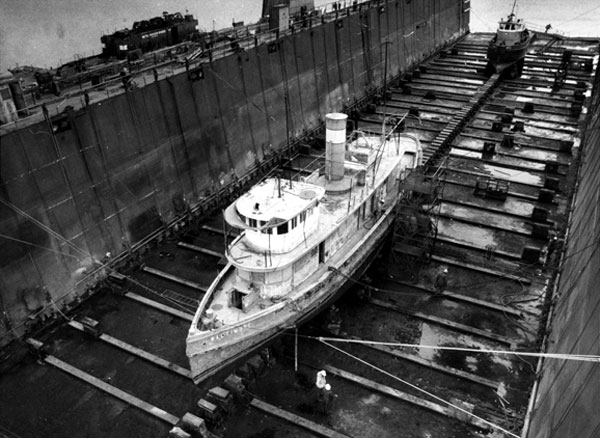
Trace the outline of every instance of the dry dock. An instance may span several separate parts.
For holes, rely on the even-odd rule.
[[[4,245],[1,267],[2,348],[0,360],[0,436],[10,437],[301,437],[521,437],[527,429],[534,436],[592,435],[600,427],[574,406],[597,406],[598,365],[563,365],[528,354],[543,350],[597,355],[598,335],[593,329],[599,302],[591,293],[598,271],[598,152],[590,146],[598,142],[598,40],[539,36],[528,54],[521,77],[484,76],[485,51],[492,34],[464,34],[468,21],[468,1],[437,0],[426,2],[373,1],[324,15],[309,27],[279,39],[242,41],[240,52],[221,46],[222,56],[139,79],[145,84],[130,93],[113,84],[87,94],[70,96],[76,108],[61,113],[59,101],[2,134],[2,161],[21,164],[2,167],[2,231],[23,241]],[[278,340],[197,386],[191,381],[184,343],[196,305],[222,266],[226,242],[219,210],[254,181],[270,172],[297,179],[325,162],[319,115],[347,108],[354,128],[376,130],[406,116],[401,129],[418,137],[423,145],[423,167],[406,177],[392,236],[365,276],[348,279],[350,290],[336,305],[302,327],[290,327]],[[95,286],[80,279],[81,246],[94,256],[117,247],[102,263]],[[316,371],[325,370],[334,395],[326,408],[314,388]],[[45,224],[44,233],[24,218]],[[36,243],[36,250],[23,249],[22,243]],[[301,138],[289,147],[287,136]],[[75,290],[63,303],[64,290]]]
[[[551,292],[562,257],[580,155],[581,123],[586,111],[598,54],[597,41],[569,40],[538,53],[546,42],[538,39],[520,78],[483,77],[484,51],[490,35],[473,33],[395,81],[387,88],[386,100],[374,99],[351,117],[359,128],[378,129],[383,117],[399,117],[410,111],[404,130],[419,137],[424,147],[424,169],[406,182],[406,195],[399,203],[396,232],[365,278],[352,278],[353,288],[335,307],[296,331],[292,328],[270,347],[197,387],[190,381],[185,354],[185,336],[196,304],[219,269],[224,245],[221,220],[213,210],[166,230],[134,256],[114,264],[114,271],[93,296],[66,314],[58,314],[51,326],[31,335],[29,342],[11,350],[0,379],[1,435],[9,437],[67,436],[140,437],[165,436],[188,412],[205,419],[208,429],[219,437],[398,437],[521,436],[538,359],[506,352],[537,352],[545,335]],[[336,398],[328,414],[321,413],[314,388],[314,376],[318,369],[325,369]],[[304,146],[281,171],[300,174],[322,159],[322,149]],[[557,86],[553,75],[567,52],[572,53],[568,80]],[[448,269],[447,286],[436,295],[433,282],[443,268]],[[236,373],[244,385],[242,397],[237,397],[231,382],[230,373]],[[215,387],[230,388],[215,396]]]

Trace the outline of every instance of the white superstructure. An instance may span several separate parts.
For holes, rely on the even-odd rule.
[[[374,251],[389,229],[403,169],[416,167],[420,146],[417,138],[403,134],[393,134],[385,137],[355,133],[353,141],[347,143],[345,130],[346,118],[345,114],[327,114],[327,146],[325,172],[300,181],[271,178],[259,183],[229,206],[224,215],[229,225],[244,230],[227,248],[228,265],[219,275],[201,302],[188,335],[187,350],[195,380],[200,380],[245,353],[261,345],[287,326],[295,324],[313,314],[332,300],[350,275],[354,274],[367,256]]]

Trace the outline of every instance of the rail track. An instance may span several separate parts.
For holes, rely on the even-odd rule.
[[[197,387],[190,381],[184,339],[197,304],[223,263],[224,237],[219,213],[183,220],[118,265],[92,297],[30,338],[27,346],[12,352],[18,365],[7,369],[0,381],[3,397],[0,436],[49,436],[166,437],[176,424],[191,430],[181,419],[188,413],[204,418],[210,432],[194,432],[198,435],[229,437],[340,436],[477,437],[485,430],[496,430],[500,435],[519,436],[536,367],[532,359],[496,351],[536,351],[543,329],[547,296],[560,260],[560,243],[568,215],[577,167],[580,117],[597,57],[597,41],[571,40],[528,55],[521,78],[483,77],[488,34],[472,34],[390,85],[384,100],[375,100],[352,118],[359,128],[380,129],[384,117],[401,117],[409,111],[404,130],[419,137],[423,145],[424,179],[438,173],[443,187],[429,213],[436,227],[435,245],[427,261],[392,243],[390,251],[374,261],[367,278],[353,278],[354,286],[335,308],[295,331],[291,329],[262,355],[257,354]],[[284,175],[311,172],[324,160],[321,150],[304,148],[281,168]],[[337,396],[330,414],[321,414],[314,389],[314,374],[324,368]],[[571,52],[567,79],[557,88],[554,75],[567,52]],[[449,270],[447,287],[439,294],[434,290],[435,278],[444,267]],[[227,388],[234,397],[214,397],[214,387]],[[230,373],[237,374],[244,390],[231,383]],[[544,48],[544,38],[539,38],[535,47]],[[488,352],[460,351],[455,348],[477,349]],[[500,180],[509,183],[502,187],[492,185]],[[434,350],[417,345],[448,348]],[[549,247],[555,235],[559,244]]]

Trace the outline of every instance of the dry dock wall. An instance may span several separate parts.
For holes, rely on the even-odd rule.
[[[382,85],[386,65],[388,79],[413,67],[418,61],[468,30],[469,0],[400,0],[366,2],[316,21],[310,29],[283,35],[277,40],[190,67],[189,73],[182,73],[57,116],[46,114],[45,121],[7,133],[1,130],[0,157],[0,229],[2,248],[0,255],[0,345],[23,333],[27,322],[43,315],[42,309],[70,302],[96,280],[90,273],[107,251],[117,255],[169,221],[182,209],[184,199],[192,205],[255,169],[258,164],[284,147],[287,136],[293,137],[319,126],[326,112],[339,111],[367,95],[372,89]]]
[[[600,71],[597,70],[592,103],[589,112],[587,127],[584,133],[578,188],[571,221],[567,248],[561,273],[547,344],[549,353],[600,355],[600,129]],[[600,363],[546,359],[543,364],[539,386],[527,438],[595,438],[600,436]]]

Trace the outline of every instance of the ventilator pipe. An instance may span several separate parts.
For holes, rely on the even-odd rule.
[[[346,140],[346,126],[348,115],[341,113],[328,113],[326,117],[326,177],[328,181],[337,181],[343,179],[344,173],[344,164]]]

